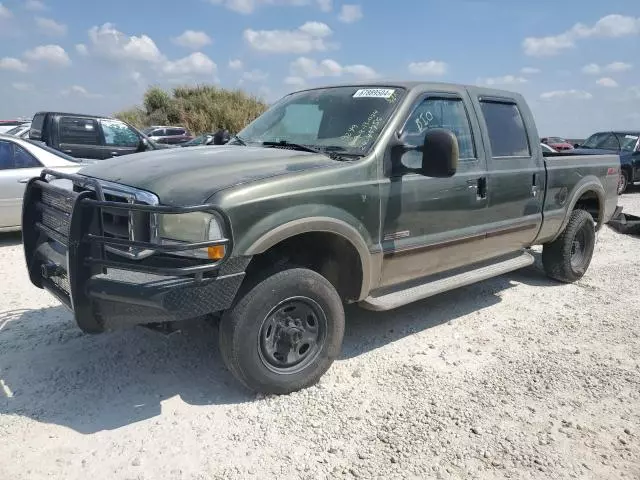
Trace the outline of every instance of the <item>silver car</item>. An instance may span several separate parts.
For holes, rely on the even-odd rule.
[[[21,230],[22,201],[25,185],[29,179],[40,175],[43,168],[49,168],[59,171],[75,173],[88,161],[72,157],[34,141],[0,133],[0,232]]]

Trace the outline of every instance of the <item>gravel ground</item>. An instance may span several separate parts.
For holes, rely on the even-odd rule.
[[[266,398],[245,392],[223,368],[217,350],[216,331],[206,323],[192,323],[168,337],[143,329],[93,336],[81,334],[69,314],[47,294],[31,287],[25,273],[19,236],[0,236],[0,479],[171,479],[476,478],[592,478],[597,479],[640,478],[640,329],[636,289],[640,281],[640,239],[603,229],[589,273],[573,286],[548,281],[536,266],[380,315],[350,308],[343,354],[317,386],[288,396]],[[620,198],[627,211],[640,214],[640,192]]]

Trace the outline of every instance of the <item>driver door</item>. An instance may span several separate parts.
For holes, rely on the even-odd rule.
[[[468,113],[473,111],[468,95],[464,91],[426,95],[418,100],[413,111],[407,119],[401,133],[406,143],[416,146],[422,145],[427,130],[431,128],[446,128],[457,134],[460,156],[457,173],[449,178],[431,178],[418,173],[403,173],[395,167],[382,187],[383,207],[382,242],[384,254],[381,283],[382,287],[434,274],[472,263],[476,257],[481,257],[484,246],[483,228],[486,222],[487,202],[486,186],[487,168],[484,150],[479,142],[480,136],[477,120]],[[401,163],[406,167],[418,168],[421,164],[422,153],[411,151],[401,156]]]

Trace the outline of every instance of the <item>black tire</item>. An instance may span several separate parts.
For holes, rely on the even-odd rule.
[[[626,170],[622,170],[620,175],[618,187],[618,193],[619,195],[623,193],[628,189],[629,183],[629,174]]]
[[[330,282],[316,272],[303,268],[289,268],[257,281],[245,291],[233,307],[224,314],[221,320],[219,338],[221,355],[226,366],[235,377],[250,390],[267,394],[286,394],[314,385],[328,369],[340,353],[344,334],[345,315],[341,298]],[[303,359],[292,365],[297,357]]]
[[[557,239],[543,246],[542,261],[545,272],[550,277],[561,282],[572,283],[582,278],[590,264],[595,246],[595,228],[593,218],[587,211],[577,209],[572,212],[568,223],[565,229]]]

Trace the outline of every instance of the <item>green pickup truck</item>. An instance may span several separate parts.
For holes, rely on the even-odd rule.
[[[340,354],[345,322],[344,303],[356,303],[369,310],[384,311],[533,264],[530,246],[543,245],[542,262],[547,275],[562,282],[575,282],[585,274],[593,255],[596,233],[615,213],[620,163],[618,155],[543,154],[532,113],[521,95],[499,90],[451,84],[398,82],[353,84],[308,89],[285,96],[223,146],[207,146],[146,152],[96,163],[72,175],[46,170],[27,184],[23,210],[23,246],[31,283],[50,292],[71,309],[81,330],[96,333],[136,325],[164,324],[185,319],[218,318],[221,355],[235,378],[254,391],[283,394],[314,385]]]

